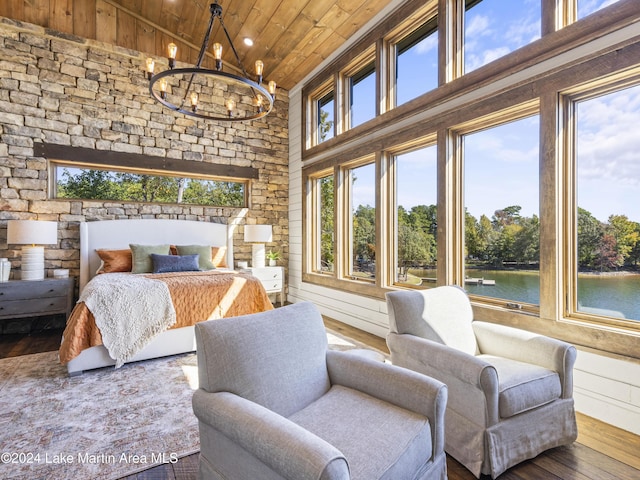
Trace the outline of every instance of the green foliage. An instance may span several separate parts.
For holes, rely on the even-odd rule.
[[[281,256],[280,252],[271,250],[269,250],[265,255],[266,259],[271,260],[278,260],[282,257]]]
[[[334,121],[328,121],[329,112],[321,109],[320,114],[320,120],[318,128],[319,137],[319,141],[321,142],[325,141],[328,133],[332,130]]]
[[[57,197],[62,198],[70,198],[159,203],[170,203],[240,207],[244,206],[244,183],[139,174],[89,169],[75,169],[79,173],[71,173],[68,168],[63,168],[61,177],[57,183]]]
[[[320,209],[320,224],[321,247],[320,258],[323,270],[334,271],[334,224],[334,180],[332,175],[319,179],[320,187],[321,202]]]

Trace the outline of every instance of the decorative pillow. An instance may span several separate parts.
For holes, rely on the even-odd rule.
[[[153,273],[183,272],[186,271],[198,271],[199,269],[198,260],[199,254],[187,255],[162,255],[150,253],[153,265]]]
[[[132,253],[132,273],[151,273],[153,270],[153,264],[150,254],[169,255],[169,245],[148,245],[130,244],[130,248]]]
[[[199,264],[200,270],[211,270],[216,268],[212,260],[212,247],[205,245],[176,245],[176,248],[178,255],[190,255],[195,254],[199,255]]]
[[[211,247],[212,255],[212,262],[216,268],[227,268],[226,258],[227,254],[227,246],[222,246],[220,247]]]
[[[132,269],[132,253],[130,249],[120,249],[116,250],[100,249],[95,249],[96,252],[102,261],[102,264],[96,273],[99,274],[103,273],[122,272],[130,272]]]

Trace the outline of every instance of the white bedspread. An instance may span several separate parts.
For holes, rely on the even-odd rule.
[[[139,275],[124,273],[109,273],[95,276],[85,287],[80,295],[79,302],[84,302],[94,317],[102,336],[103,343],[110,355],[116,362],[116,368],[120,367],[153,339],[157,335],[176,323],[176,314],[167,285],[162,281],[150,279]]]

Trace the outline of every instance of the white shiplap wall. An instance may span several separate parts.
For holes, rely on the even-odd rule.
[[[322,313],[332,318],[382,337],[386,336],[388,329],[387,305],[382,301],[316,285],[302,282],[302,162],[301,158],[302,138],[302,100],[301,91],[306,79],[290,91],[289,116],[290,187],[289,225],[290,239],[288,300],[292,302],[311,301],[317,305]],[[640,361],[621,358],[613,358],[580,349],[576,363],[574,382],[574,395],[577,411],[636,434],[640,435]],[[355,36],[306,78],[310,78],[356,40]],[[615,43],[620,35],[627,36],[628,31],[607,35],[592,43]],[[388,12],[384,11],[360,32],[365,32]],[[557,63],[569,60],[569,58],[556,58],[545,68],[553,68]],[[389,3],[388,10],[395,8],[403,2],[396,0]],[[568,57],[582,56],[582,50],[564,54]],[[597,45],[582,46],[583,51],[592,51]],[[637,35],[639,26],[635,25],[630,28]]]

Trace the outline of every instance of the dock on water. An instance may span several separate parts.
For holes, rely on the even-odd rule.
[[[465,284],[478,285],[495,286],[496,283],[495,280],[489,279],[484,279],[484,277],[469,277],[465,278]]]

